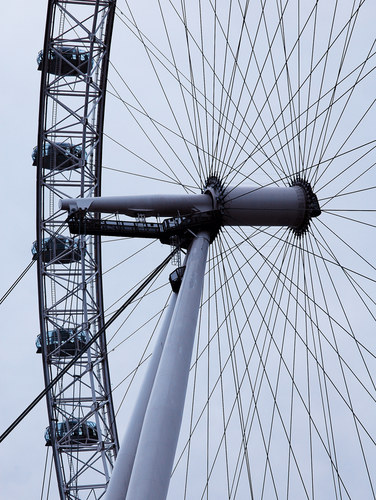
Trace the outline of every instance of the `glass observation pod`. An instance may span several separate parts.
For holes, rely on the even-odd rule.
[[[182,266],[177,268],[169,275],[169,279],[172,290],[176,293],[178,293],[179,292],[182,280],[185,270],[185,266]]]
[[[83,349],[86,343],[85,333],[75,334],[74,329],[66,329],[58,328],[47,333],[47,350],[48,354],[53,353],[57,357],[62,357],[73,356]],[[42,353],[42,339],[40,334],[36,340],[37,353]]]
[[[61,170],[79,168],[79,161],[82,156],[82,150],[81,146],[75,145],[71,145],[67,143],[47,143],[43,145],[42,162],[42,168],[53,170]],[[32,155],[33,165],[37,167],[38,161],[38,147],[36,146],[33,150]]]
[[[98,443],[98,434],[96,424],[90,421],[82,422],[81,423],[76,419],[68,419],[63,422],[57,423],[55,429],[57,439],[60,441],[60,445],[74,446],[75,445],[92,445]],[[51,446],[51,428],[47,426],[45,434],[46,446]]]
[[[43,240],[41,251],[42,261],[46,263],[50,262],[57,264],[67,264],[80,261],[81,257],[77,242],[74,239],[62,236],[53,236]],[[38,259],[38,252],[37,241],[33,242],[32,250],[33,260]]]
[[[48,73],[60,76],[78,76],[82,74],[87,74],[89,69],[89,53],[84,50],[77,47],[57,46],[48,51],[47,71]],[[37,58],[38,70],[42,70],[43,60],[44,56],[43,51],[40,51]]]

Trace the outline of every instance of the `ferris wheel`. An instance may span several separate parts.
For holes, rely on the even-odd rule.
[[[376,8],[370,0],[332,2],[311,0],[161,2],[96,0],[74,1],[49,0],[44,47],[38,58],[41,82],[38,142],[32,157],[37,170],[37,239],[32,251],[37,262],[41,329],[36,350],[42,356],[47,394],[48,424],[45,433],[46,446],[52,451],[60,499],[173,499],[376,498],[376,418],[375,267],[371,253],[375,243],[375,39],[372,21]],[[119,446],[117,425],[124,439]]]

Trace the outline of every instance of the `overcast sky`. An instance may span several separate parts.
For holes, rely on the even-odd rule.
[[[43,44],[46,2],[21,0],[17,2],[3,2],[0,11],[3,22],[2,67],[0,85],[1,112],[0,125],[1,162],[2,242],[0,249],[0,296],[4,293],[31,260],[31,246],[35,238],[35,169],[32,165],[31,152],[37,141],[37,132],[40,74],[37,70],[36,57]],[[39,332],[36,274],[34,267],[0,307],[1,328],[0,371],[1,376],[0,391],[2,406],[0,422],[0,433],[6,428],[43,388],[42,366],[40,356],[35,353],[35,340]],[[44,430],[47,425],[47,417],[43,400],[0,446],[0,495],[5,499],[19,500],[39,498],[47,449],[44,440]],[[150,76],[145,73],[140,86],[148,105],[153,105],[156,115],[163,116],[164,108],[148,90]],[[113,119],[106,130],[115,138],[122,125],[121,116]],[[138,57],[135,52],[124,53],[124,65],[127,69],[133,64],[137,67]],[[135,127],[127,129],[127,140],[132,144],[142,140]],[[132,192],[142,191],[144,181],[133,177]],[[112,166],[117,165],[116,148],[106,156]],[[119,184],[116,180],[106,190],[118,195]],[[154,23],[154,14],[145,19],[146,28]],[[115,114],[120,111],[120,106],[110,104],[109,110]],[[171,185],[161,183],[166,191],[174,189]],[[369,15],[369,24],[374,27],[374,16]],[[138,165],[135,158],[131,168],[137,171]],[[148,145],[141,145],[140,150],[147,151]],[[170,163],[175,164],[170,151]],[[370,128],[369,133],[374,138],[374,132]],[[375,7],[368,12],[375,14]],[[58,498],[54,492],[50,498]],[[163,50],[167,50],[166,40]],[[152,158],[152,148],[148,152]]]
[[[35,170],[31,163],[31,152],[36,143],[40,76],[36,68],[36,57],[43,43],[45,16],[45,2],[2,2],[0,7],[4,48],[0,83],[1,97],[0,141],[2,153],[1,172],[1,197],[8,207],[3,209],[3,232],[1,250],[1,296],[31,260],[30,248],[35,238]],[[37,394],[43,386],[43,380],[40,359],[34,352],[34,342],[39,330],[37,308],[36,275],[34,267],[0,308],[2,330],[1,339],[0,388],[2,407],[0,422],[2,432]],[[0,447],[1,479],[1,497],[10,499],[39,498],[40,487],[44,464],[45,450],[43,434],[46,423],[45,403],[43,401],[39,406]]]

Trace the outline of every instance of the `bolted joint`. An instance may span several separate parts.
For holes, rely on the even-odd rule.
[[[296,236],[300,237],[309,229],[310,222],[313,217],[318,217],[321,213],[321,209],[317,197],[314,192],[309,182],[298,176],[290,182],[290,186],[293,187],[297,186],[301,188],[304,194],[305,202],[305,212],[304,217],[302,221],[299,226],[293,227],[291,228]]]
[[[203,194],[208,194],[211,196],[214,210],[222,209],[224,205],[225,190],[223,185],[219,178],[213,175],[208,178],[202,191]]]

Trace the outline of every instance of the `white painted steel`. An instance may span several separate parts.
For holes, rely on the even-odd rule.
[[[257,187],[253,186],[237,187],[228,186],[225,191],[223,201],[218,204],[223,208],[222,224],[230,226],[281,226],[296,227],[300,225],[305,216],[306,204],[304,189],[300,186],[284,187]],[[136,218],[140,213],[147,217],[152,216],[170,217],[212,210],[216,202],[208,192],[207,194],[185,195],[151,195],[108,197],[79,199],[68,199],[60,201],[60,209],[73,211],[79,208],[94,212],[125,214]]]
[[[190,364],[199,309],[209,242],[209,234],[201,231],[192,242],[186,264],[186,268],[168,333],[145,416],[127,495],[126,500],[164,500],[167,494],[182,418]]]
[[[224,211],[222,224],[230,226],[282,226],[295,227],[300,225],[304,218],[306,207],[305,194],[303,188],[298,186],[286,187],[245,187],[228,187],[225,192],[224,199]]]
[[[72,199],[61,200],[60,204],[60,208],[64,210],[73,211],[79,209],[83,209],[94,212],[107,213],[116,213],[128,215],[132,217],[137,217],[140,213],[147,217],[153,216],[170,217],[187,214],[193,212],[212,210],[212,198],[209,194],[189,195],[185,194],[181,195],[171,195],[139,195]]]
[[[105,496],[105,500],[124,500],[126,495],[133,466],[145,414],[157,371],[176,302],[177,297],[177,293],[172,293],[171,299],[166,312],[152,356],[150,360],[146,374],[130,421],[116,460],[110,481]]]

